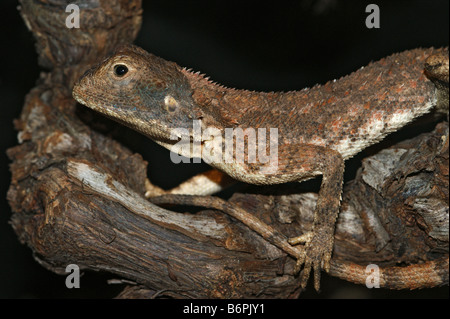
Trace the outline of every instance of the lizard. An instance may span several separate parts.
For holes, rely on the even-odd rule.
[[[318,176],[322,178],[315,210],[312,230],[297,237],[288,239],[290,245],[303,244],[302,248],[293,252],[278,242],[278,246],[297,258],[297,271],[302,267],[301,286],[305,287],[312,270],[314,274],[314,288],[319,291],[321,270],[329,271],[334,239],[334,230],[340,207],[345,161],[369,146],[382,140],[386,135],[399,129],[416,118],[431,111],[436,104],[448,112],[448,100],[443,92],[448,89],[448,49],[417,49],[395,54],[373,63],[337,80],[297,91],[283,92],[259,92],[229,88],[214,82],[204,75],[160,58],[134,45],[126,45],[117,49],[115,53],[85,72],[73,88],[73,96],[78,102],[143,134],[168,149],[172,149],[185,136],[174,134],[174,129],[184,129],[191,144],[194,138],[193,121],[199,121],[202,129],[215,128],[223,135],[227,128],[247,130],[253,128],[277,128],[277,164],[274,169],[272,162],[250,162],[247,147],[245,153],[247,161],[215,162],[208,163],[236,180],[257,185],[268,185],[292,182],[301,182]],[[186,157],[205,157],[205,151],[218,146],[212,140],[206,139],[199,144],[200,151],[193,153],[193,147],[177,149],[178,153]],[[429,61],[427,74],[423,73],[425,61]],[[255,231],[264,236],[262,228],[254,227]],[[270,137],[266,137],[266,143],[262,147],[268,148]],[[434,60],[429,56],[439,56]],[[447,70],[441,71],[446,64]],[[253,223],[246,223],[252,228]]]

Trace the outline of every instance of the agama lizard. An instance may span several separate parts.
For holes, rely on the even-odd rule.
[[[242,129],[277,128],[277,165],[274,171],[273,162],[214,162],[209,164],[237,180],[252,184],[263,185],[303,181],[322,174],[322,180],[315,211],[312,231],[290,240],[290,244],[305,243],[298,256],[298,266],[303,266],[301,282],[304,288],[312,268],[314,272],[315,289],[319,288],[321,269],[329,271],[334,239],[335,222],[339,211],[344,169],[344,161],[430,110],[437,104],[448,111],[448,100],[443,97],[448,90],[448,49],[418,49],[392,55],[340,79],[299,91],[266,93],[227,88],[211,81],[203,75],[191,71],[130,45],[118,49],[116,53],[85,73],[73,89],[73,96],[77,101],[142,133],[170,150],[183,136],[171,136],[174,128],[182,128],[189,132],[190,142],[194,137],[193,121],[200,120],[202,130],[212,127],[218,129],[224,138],[226,128]],[[437,93],[433,84],[424,73],[424,62],[431,55],[439,56],[430,62],[428,77],[441,83],[447,83],[446,87],[438,86]],[[215,148],[214,140],[201,140],[200,151]],[[184,148],[178,152],[187,157],[204,156],[202,152],[192,154],[192,148]],[[268,147],[271,137],[267,137],[263,149]],[[244,155],[249,158],[247,148]]]

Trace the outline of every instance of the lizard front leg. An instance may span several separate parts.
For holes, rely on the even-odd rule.
[[[302,145],[295,149],[291,144],[289,147],[281,147],[278,154],[284,154],[280,156],[279,168],[279,172],[288,171],[293,175],[287,177],[292,181],[295,180],[301,181],[306,178],[318,175],[322,175],[322,181],[314,214],[314,219],[312,231],[298,237],[288,240],[292,244],[305,243],[303,254],[299,258],[297,264],[298,271],[303,265],[303,270],[301,276],[301,284],[304,289],[310,274],[312,268],[314,271],[314,286],[317,291],[320,287],[320,270],[323,269],[328,272],[330,268],[330,263],[334,241],[334,235],[335,225],[339,210],[343,184],[344,166],[344,160],[339,152],[323,147],[311,145]]]

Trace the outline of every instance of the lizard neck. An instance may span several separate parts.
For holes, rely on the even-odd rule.
[[[185,75],[189,82],[193,92],[193,98],[201,110],[204,116],[203,120],[206,125],[215,126],[219,128],[242,126],[247,126],[241,120],[248,111],[254,110],[256,106],[263,107],[270,103],[273,105],[272,99],[279,99],[283,93],[279,92],[273,92],[269,93],[235,89],[226,87],[222,85],[212,81],[204,75],[197,72],[195,73],[190,70],[184,68],[180,71]]]

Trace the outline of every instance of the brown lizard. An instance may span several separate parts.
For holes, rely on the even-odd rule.
[[[198,120],[203,131],[211,127],[217,129],[224,139],[226,128],[241,129],[276,128],[278,132],[276,166],[271,162],[251,162],[247,139],[244,155],[245,161],[216,161],[209,164],[237,180],[253,184],[262,185],[301,181],[322,175],[322,181],[315,212],[312,231],[289,241],[292,245],[304,242],[303,249],[295,250],[289,249],[277,239],[274,243],[298,259],[298,267],[303,266],[301,282],[304,288],[312,268],[314,272],[314,285],[318,291],[320,283],[320,269],[329,270],[333,244],[335,223],[338,215],[343,181],[344,161],[430,110],[438,103],[441,109],[448,109],[448,100],[444,100],[442,91],[448,90],[448,49],[418,49],[392,55],[340,79],[299,91],[266,93],[227,88],[211,81],[204,76],[157,57],[135,46],[126,46],[118,49],[116,53],[85,73],[73,89],[73,96],[77,101],[140,132],[170,150],[186,137],[180,133],[173,135],[175,128],[180,128],[187,132],[188,140],[192,145],[195,141],[193,122]],[[194,146],[176,149],[178,153],[187,157],[204,157],[212,149],[221,150],[216,138],[201,140],[196,151]],[[442,74],[442,67],[428,68],[428,76],[441,83],[447,82],[447,87],[436,86],[423,74],[425,59],[432,55],[439,56],[428,65],[447,64],[447,73]],[[240,218],[243,222],[267,238],[266,228],[246,222],[245,218]],[[273,138],[266,136],[261,148],[267,151]],[[236,160],[236,151],[232,154]]]

